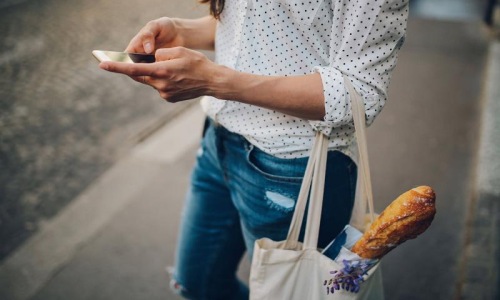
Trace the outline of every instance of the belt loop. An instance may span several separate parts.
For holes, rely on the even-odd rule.
[[[212,122],[215,127],[220,127],[221,126],[219,122],[215,119],[211,119]]]
[[[202,133],[202,138],[204,138],[207,131],[210,125],[210,118],[207,116],[205,119],[203,128]]]
[[[250,151],[253,150],[254,146],[254,145],[247,140],[248,139],[242,138],[244,145],[244,147],[246,151]]]

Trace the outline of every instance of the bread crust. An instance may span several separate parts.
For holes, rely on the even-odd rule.
[[[435,194],[431,187],[425,186],[419,186],[404,193],[391,203],[378,217],[371,225],[358,242],[352,247],[351,251],[363,258],[378,259],[382,257],[397,246],[407,240],[415,238],[426,230],[430,225],[436,212],[435,205]]]

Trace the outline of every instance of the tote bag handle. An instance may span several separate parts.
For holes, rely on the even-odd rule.
[[[296,249],[298,245],[298,240],[308,198],[310,192],[310,201],[305,232],[304,243],[304,249],[317,249],[317,244],[320,224],[324,190],[328,142],[328,138],[320,132],[317,132],[306,169],[293,216],[285,245],[285,249]],[[361,97],[355,90],[350,81],[344,75],[344,82],[350,98],[355,130],[355,135],[358,145],[359,156],[358,171],[358,185],[355,202],[353,210],[353,215],[350,224],[363,231],[367,206],[372,223],[374,219],[374,208],[366,138],[366,127],[364,103]]]

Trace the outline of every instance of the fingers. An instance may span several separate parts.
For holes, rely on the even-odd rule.
[[[185,62],[181,59],[174,59],[169,61],[152,63],[129,63],[115,62],[109,61],[100,63],[99,66],[102,69],[110,72],[123,74],[132,77],[147,76],[156,78],[161,79],[168,79],[180,71],[184,69]]]
[[[193,52],[195,52],[183,47],[174,47],[172,48],[166,48],[158,49],[155,54],[155,60],[158,61],[163,61],[175,59],[184,57],[188,56]]]
[[[155,47],[155,37],[153,32],[149,31],[145,32],[141,30],[130,42],[128,46],[126,47],[125,52],[132,53],[147,53],[149,54],[153,52]]]
[[[160,34],[161,28],[157,21],[149,21],[144,28],[142,28],[136,36],[134,36],[125,50],[125,52],[136,53],[147,53],[149,54],[154,52],[155,48],[155,41],[156,37]]]
[[[132,77],[137,76],[148,76],[162,78],[168,77],[174,73],[183,72],[188,68],[190,70],[197,68],[207,59],[202,53],[181,47],[176,47],[172,48],[166,48],[158,49],[155,54],[156,63],[127,63],[107,61],[108,62],[102,62],[99,66],[100,68],[111,72],[124,74]]]
[[[144,84],[149,85],[151,86],[150,79],[152,77],[144,76],[130,76],[130,78],[137,82]]]
[[[154,64],[142,63],[129,63],[113,62],[107,61],[109,62],[103,62],[99,64],[100,68],[110,72],[119,73],[127,75],[132,77],[143,76],[152,76],[158,72],[159,67]]]
[[[149,54],[154,52],[155,46],[155,41],[156,33],[152,31],[148,30],[143,33],[142,40],[142,46],[145,52]]]

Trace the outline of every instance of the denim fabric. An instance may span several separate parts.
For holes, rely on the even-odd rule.
[[[254,241],[265,236],[274,240],[284,240],[286,237],[308,158],[284,159],[274,157],[258,149],[241,136],[230,132],[212,121],[208,121],[191,179],[191,185],[187,195],[182,220],[176,258],[173,285],[175,290],[188,299],[248,299],[248,288],[236,278],[237,267],[246,249],[251,260]],[[324,247],[337,235],[349,220],[353,204],[357,169],[353,161],[347,156],[338,151],[328,151],[328,158],[324,200],[319,241],[319,247]]]

